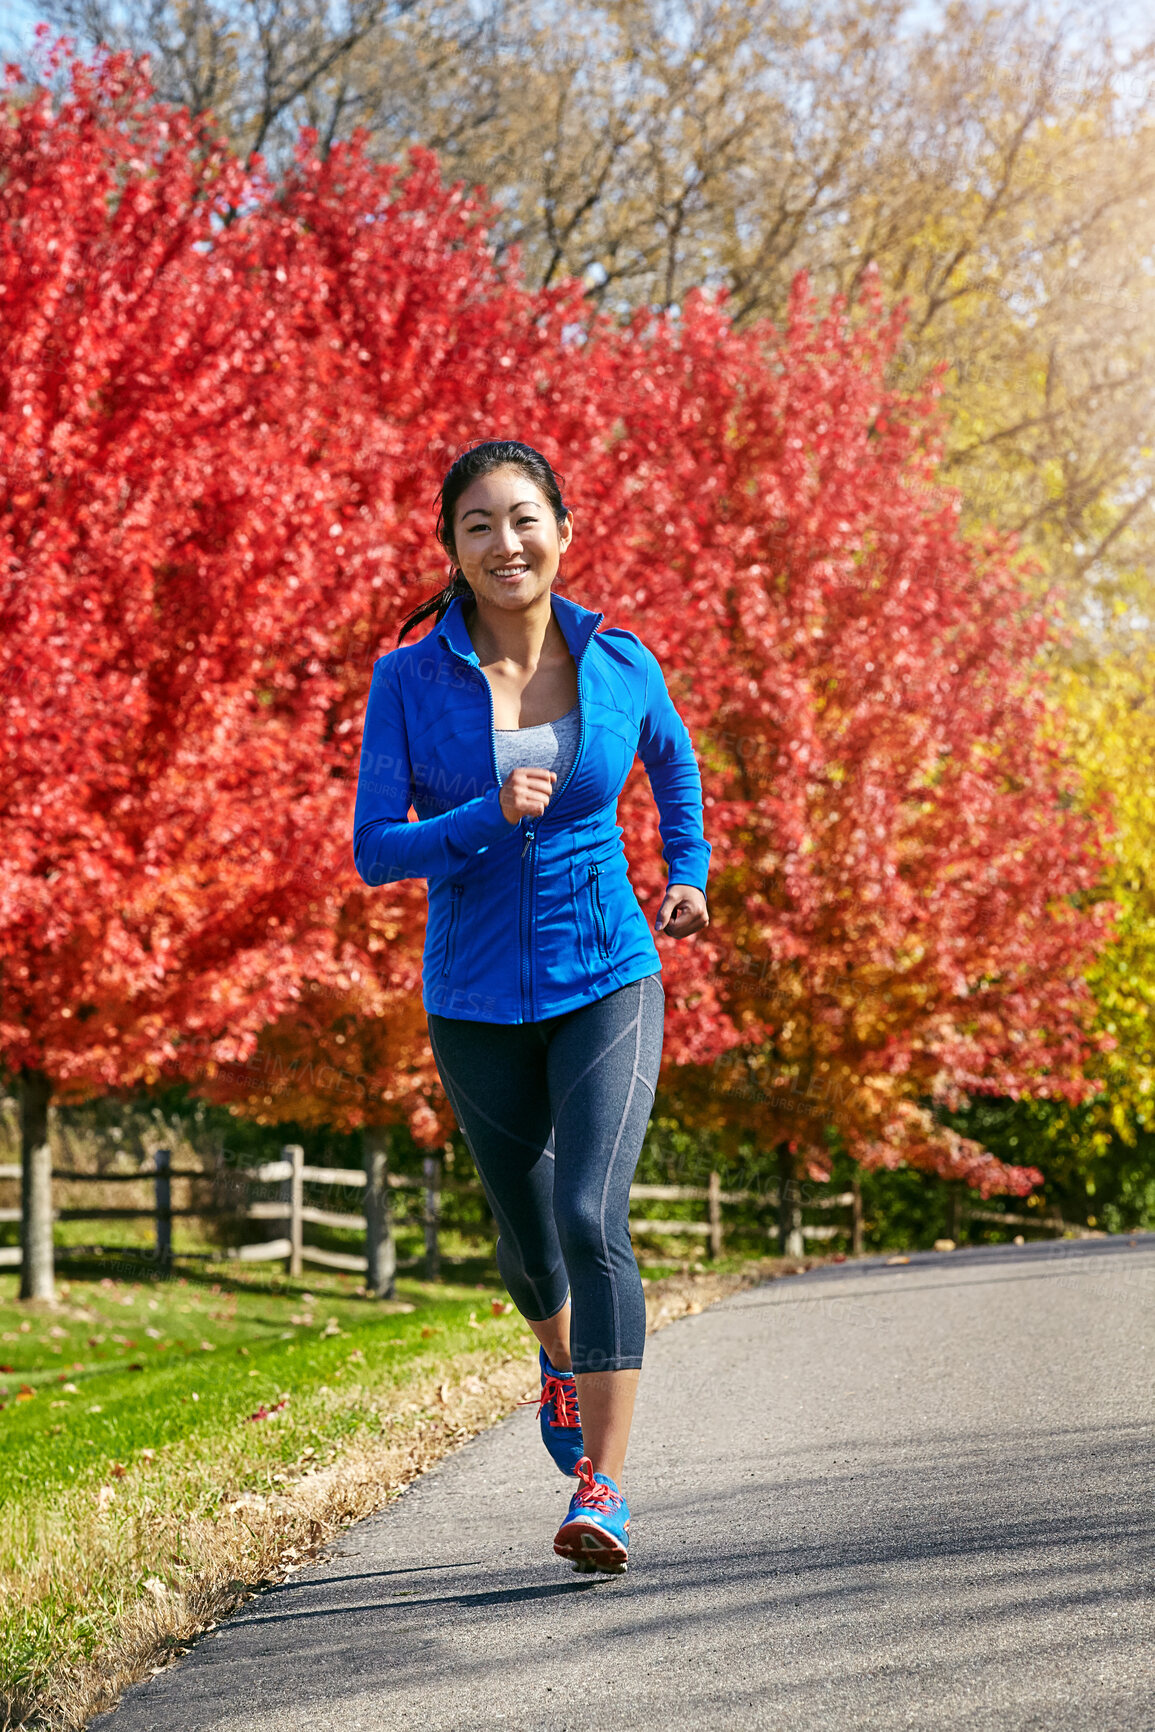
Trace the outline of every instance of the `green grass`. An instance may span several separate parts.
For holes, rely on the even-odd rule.
[[[72,1276],[58,1281],[58,1306],[19,1305],[15,1275],[0,1276],[0,1592],[0,1702],[16,1725],[57,1699],[59,1685],[114,1644],[151,1578],[181,1591],[212,1580],[216,1523],[226,1544],[224,1516],[237,1496],[286,1489],[363,1440],[393,1438],[431,1417],[410,1398],[433,1378],[462,1379],[511,1355],[528,1362],[529,1332],[493,1282],[466,1286],[400,1281],[397,1303],[365,1297],[355,1278],[322,1272],[294,1281],[266,1268],[234,1265],[209,1264],[167,1281]],[[238,1572],[264,1567],[266,1532]],[[43,1724],[73,1724],[52,1714]]]
[[[356,1295],[351,1282],[327,1274],[289,1283],[258,1273],[217,1270],[168,1282],[62,1281],[57,1312],[17,1305],[15,1278],[0,1282],[0,1420],[0,1504],[43,1499],[92,1475],[107,1476],[111,1466],[194,1437],[206,1441],[250,1422],[249,1416],[289,1395],[290,1403],[322,1385],[404,1380],[407,1363],[428,1356],[432,1345],[447,1357],[511,1331],[490,1314],[497,1291],[401,1283],[408,1313]],[[291,1448],[293,1427],[282,1422],[278,1430]]]

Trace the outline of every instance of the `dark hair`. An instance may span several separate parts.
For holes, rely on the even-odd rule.
[[[472,590],[458,567],[453,534],[454,515],[461,496],[475,479],[506,467],[516,468],[534,482],[548,503],[560,530],[568,513],[556,474],[548,461],[540,452],[521,442],[509,440],[486,440],[464,451],[455,460],[443,479],[437,498],[436,536],[452,561],[450,581],[439,593],[419,606],[405,619],[398,636],[398,643],[412,629],[434,613],[438,622],[458,596],[472,597]]]

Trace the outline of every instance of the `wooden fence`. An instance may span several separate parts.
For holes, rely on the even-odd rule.
[[[483,1196],[479,1182],[446,1177],[440,1157],[426,1156],[421,1178],[389,1172],[384,1148],[368,1152],[364,1170],[307,1166],[300,1145],[285,1145],[280,1160],[254,1168],[229,1170],[226,1178],[246,1195],[234,1203],[173,1207],[172,1180],[219,1181],[221,1174],[172,1167],[168,1148],[155,1151],[153,1172],[103,1175],[53,1169],[53,1179],[69,1183],[112,1185],[152,1180],[154,1196],[150,1207],[69,1207],[53,1210],[59,1220],[121,1220],[151,1218],[155,1221],[155,1263],[161,1273],[171,1269],[173,1219],[224,1217],[285,1227],[284,1234],[226,1248],[221,1256],[247,1262],[282,1261],[288,1274],[300,1276],[306,1263],[362,1275],[371,1291],[391,1294],[397,1268],[423,1265],[427,1279],[439,1279],[443,1257],[439,1241],[443,1192]],[[806,1240],[822,1242],[846,1238],[851,1255],[862,1254],[863,1214],[859,1183],[842,1193],[814,1195],[801,1185],[789,1186],[784,1204],[779,1191],[723,1190],[720,1175],[714,1171],[705,1187],[640,1184],[631,1186],[631,1203],[705,1203],[705,1215],[687,1219],[631,1217],[630,1230],[635,1241],[676,1238],[703,1239],[712,1260],[724,1255],[726,1236],[724,1210],[735,1207],[775,1213],[767,1233],[787,1255],[803,1255]],[[1014,1214],[970,1206],[956,1191],[952,1201],[952,1230],[957,1238],[966,1219],[1084,1234],[1056,1216]],[[392,1193],[420,1192],[417,1218],[424,1235],[424,1254],[399,1264],[394,1243]],[[308,1224],[365,1234],[365,1253],[334,1251],[306,1242]],[[354,1192],[349,1210],[322,1207],[308,1200],[308,1188],[322,1187]],[[0,1247],[0,1267],[19,1267],[23,1257],[19,1247]],[[277,1196],[253,1200],[246,1194],[251,1186],[277,1187]],[[20,1166],[0,1166],[0,1180],[21,1179]],[[18,1207],[0,1209],[0,1222],[19,1221],[22,1211]],[[642,1264],[670,1261],[638,1250]],[[802,1217],[810,1210],[827,1218],[810,1223]],[[841,1222],[828,1219],[835,1210],[845,1214]]]

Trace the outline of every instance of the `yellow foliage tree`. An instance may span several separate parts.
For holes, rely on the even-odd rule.
[[[1155,653],[1145,644],[1129,654],[1114,654],[1086,673],[1069,673],[1065,679],[1072,737],[1089,799],[1107,799],[1113,815],[1113,855],[1106,887],[1118,910],[1115,940],[1099,956],[1088,977],[1098,1005],[1099,1030],[1109,1041],[1096,1062],[1105,1089],[1084,1119],[1091,1153],[1102,1152],[1112,1133],[1131,1145],[1142,1132],[1155,1130],[1155,799]]]

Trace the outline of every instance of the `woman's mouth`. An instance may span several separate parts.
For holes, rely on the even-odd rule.
[[[492,575],[500,581],[505,581],[509,582],[516,581],[528,573],[529,568],[525,565],[515,565],[495,569]]]

